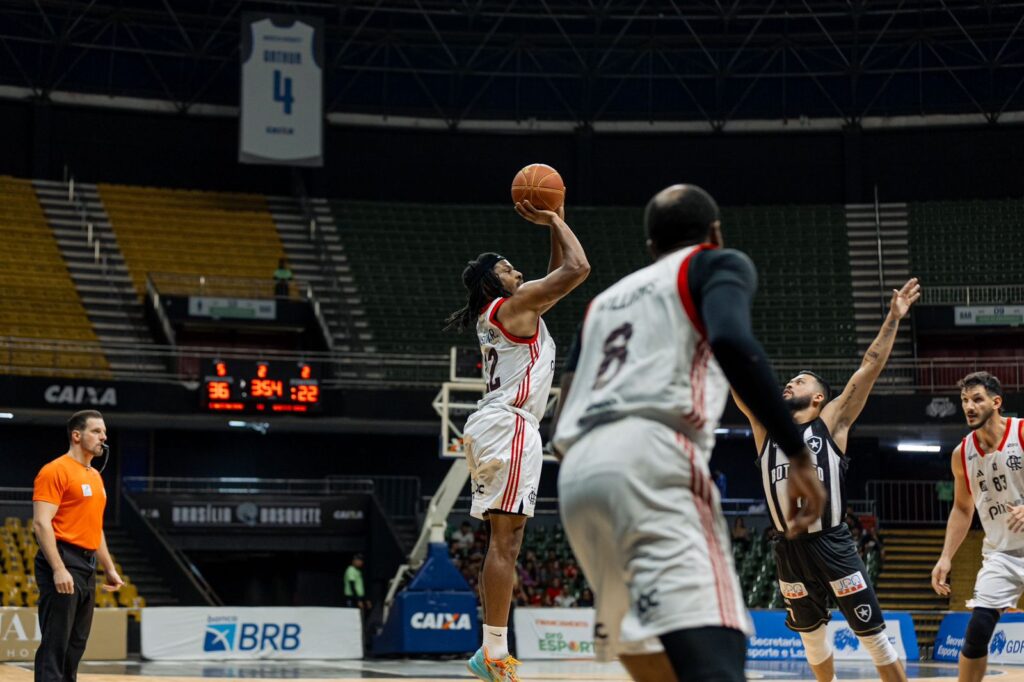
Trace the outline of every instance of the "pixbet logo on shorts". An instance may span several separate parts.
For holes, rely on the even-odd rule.
[[[861,572],[859,571],[834,581],[830,581],[830,585],[837,597],[847,596],[858,592],[867,589],[867,584]]]
[[[449,613],[417,612],[410,618],[410,624],[413,629],[448,630],[471,630],[471,621],[468,613]]]
[[[266,651],[270,650],[291,651],[298,650],[300,643],[301,626],[297,623],[266,623],[238,622],[236,617],[210,617],[206,625],[203,643],[203,651],[209,653],[239,651]]]

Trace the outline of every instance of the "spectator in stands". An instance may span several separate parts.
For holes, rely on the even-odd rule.
[[[558,597],[563,593],[563,589],[561,579],[556,576],[551,578],[545,591],[547,597],[554,603],[557,597]]]
[[[525,586],[533,586],[537,584],[537,582],[535,578],[536,568],[533,562],[527,562],[525,565],[521,562],[517,564],[517,571],[520,582]]]
[[[532,587],[528,589],[529,601],[529,605],[535,607],[543,605],[543,598],[540,589]]]
[[[852,505],[847,505],[844,520],[851,530],[855,529],[862,529],[862,524],[858,516],[854,511]]]
[[[575,558],[570,558],[566,560],[563,570],[563,576],[566,581],[576,581],[579,576],[579,568]]]
[[[85,410],[73,414],[67,424],[69,451],[42,467],[34,482],[33,499],[33,527],[39,546],[35,561],[35,574],[39,589],[38,612],[42,640],[36,652],[34,672],[36,682],[58,682],[76,679],[78,666],[86,647],[96,598],[95,579],[97,559],[104,569],[103,591],[116,592],[123,584],[107,547],[103,527],[106,493],[102,477],[91,465],[93,458],[104,455],[107,449],[106,427],[101,412]]]
[[[563,590],[558,596],[554,598],[554,605],[561,608],[571,608],[576,606],[577,602],[575,595],[568,590]]]
[[[461,524],[460,529],[454,532],[452,536],[452,542],[457,549],[464,551],[468,550],[474,544],[474,534],[470,523],[467,521]]]
[[[364,564],[364,560],[363,555],[357,553],[353,557],[349,566],[346,570],[344,576],[344,593],[346,606],[353,608],[358,608],[364,612],[370,610],[370,602],[366,599],[362,571]]]
[[[580,596],[577,602],[577,607],[593,607],[594,603],[593,592],[588,588],[584,588],[581,592]]]
[[[290,296],[290,285],[293,279],[293,274],[287,263],[287,259],[282,257],[279,260],[278,266],[273,275],[275,283],[275,297],[286,298]]]
[[[713,473],[713,478],[715,483],[719,490],[721,499],[726,499],[727,478],[723,471],[716,469]]]
[[[750,541],[750,535],[749,530],[745,525],[744,517],[740,516],[737,516],[731,530],[731,537],[733,545],[737,545],[745,547],[749,545]]]

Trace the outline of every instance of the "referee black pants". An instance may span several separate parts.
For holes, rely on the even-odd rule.
[[[90,632],[95,601],[95,573],[96,567],[94,553],[69,544],[58,542],[58,551],[74,582],[74,592],[70,594],[61,594],[56,591],[52,569],[41,551],[36,555],[35,572],[39,592],[38,611],[41,634],[41,643],[36,653],[34,670],[35,682],[75,682],[79,663],[84,653]]]

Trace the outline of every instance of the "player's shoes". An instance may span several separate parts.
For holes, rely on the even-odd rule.
[[[516,669],[521,663],[511,656],[501,659],[492,659],[488,658],[485,648],[481,647],[467,663],[467,667],[471,673],[480,679],[489,682],[520,682]]]

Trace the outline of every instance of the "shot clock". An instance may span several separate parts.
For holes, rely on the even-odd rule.
[[[321,403],[321,390],[319,385],[320,367],[314,363],[279,361],[213,360],[207,364],[201,389],[201,404],[208,411],[283,413],[305,413],[319,411]]]

